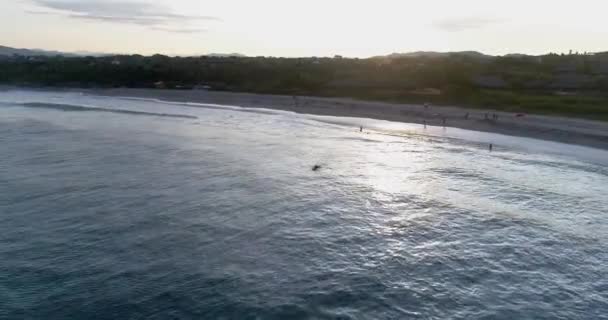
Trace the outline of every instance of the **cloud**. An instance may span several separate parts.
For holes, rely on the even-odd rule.
[[[92,15],[70,14],[65,15],[65,16],[76,19],[89,20],[118,23],[133,24],[148,26],[160,25],[166,23],[166,20],[152,17],[132,17],[114,16]]]
[[[178,25],[198,23],[206,21],[220,21],[218,17],[198,15],[189,15],[176,13],[167,7],[153,3],[134,0],[91,0],[87,1],[77,0],[31,0],[31,2],[41,9],[46,11],[27,11],[28,13],[37,14],[51,14],[63,16],[76,19],[101,21],[104,22],[163,27],[167,28],[173,26]]]
[[[433,24],[435,27],[445,31],[454,32],[463,31],[471,29],[479,29],[487,27],[491,25],[498,24],[505,21],[501,19],[492,18],[476,17],[461,17],[459,18],[448,18],[441,20],[437,21]]]
[[[207,31],[206,29],[198,28],[175,28],[157,27],[153,27],[150,29],[157,31],[159,31],[171,33],[192,34],[205,32]]]
[[[46,11],[29,10],[25,10],[24,12],[29,14],[38,15],[48,15],[53,14],[53,13]]]

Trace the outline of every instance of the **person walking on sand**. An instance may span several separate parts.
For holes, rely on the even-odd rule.
[[[363,130],[363,127],[361,125],[360,127],[360,132],[364,131]]]
[[[491,142],[489,145],[489,151],[492,152],[493,150],[493,145]]]

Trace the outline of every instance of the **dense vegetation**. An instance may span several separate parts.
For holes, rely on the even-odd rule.
[[[0,83],[29,86],[96,87],[136,87],[190,89],[210,88],[214,90],[223,90],[296,95],[343,96],[364,99],[403,102],[429,102],[441,104],[462,104],[479,107],[488,107],[518,111],[575,115],[608,120],[608,53],[589,55],[585,54],[493,57],[470,52],[447,54],[417,54],[395,55],[365,59],[325,58],[212,57],[170,57],[159,55],[147,57],[137,55],[100,57],[25,57],[15,56],[0,58]]]

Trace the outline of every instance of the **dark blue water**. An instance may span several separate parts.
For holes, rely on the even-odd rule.
[[[203,108],[156,102],[93,97],[62,93],[2,92],[0,100],[0,319],[608,319],[608,167],[600,161],[605,152],[523,139],[462,132],[422,135],[397,125],[368,121],[376,129],[361,135],[354,126],[336,124],[362,120],[332,119],[211,106]],[[491,154],[481,141],[500,141]],[[316,163],[323,165],[318,172],[310,169]]]

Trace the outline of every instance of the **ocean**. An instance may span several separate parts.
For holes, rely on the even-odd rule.
[[[103,97],[70,92],[0,91],[0,319],[608,319],[608,152],[578,146],[478,132],[365,119],[312,116],[272,110],[118,97]]]

